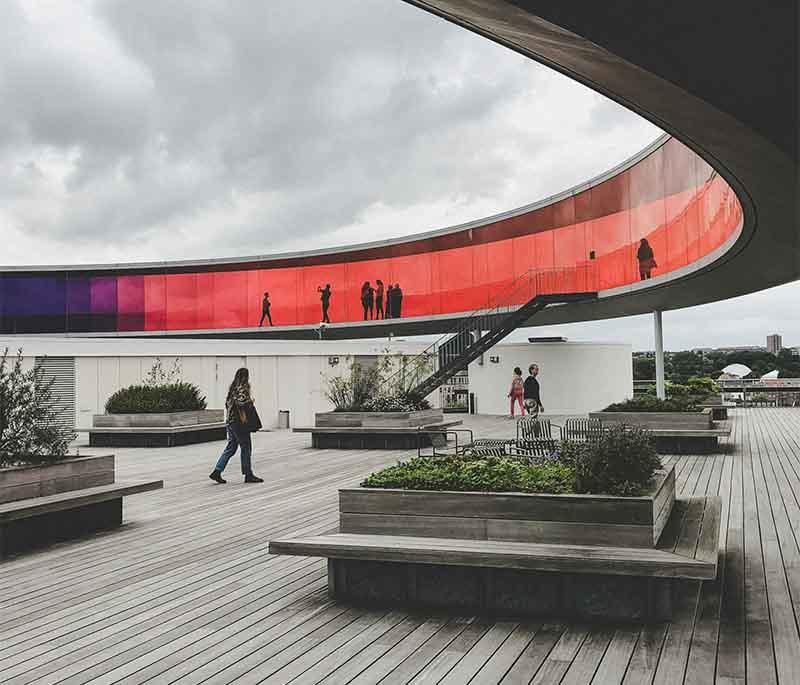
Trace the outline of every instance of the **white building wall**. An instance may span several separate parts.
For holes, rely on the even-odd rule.
[[[325,379],[345,373],[355,357],[369,357],[384,353],[387,349],[393,353],[418,354],[425,346],[419,343],[354,341],[342,342],[232,341],[106,340],[30,338],[13,342],[18,347],[22,345],[25,365],[31,367],[36,356],[74,356],[76,360],[76,428],[85,430],[91,428],[93,415],[103,413],[106,400],[120,388],[142,382],[159,358],[165,371],[171,369],[175,359],[179,359],[183,380],[196,384],[207,399],[209,408],[223,408],[225,396],[236,369],[244,365],[250,370],[255,402],[265,427],[277,427],[279,410],[289,410],[292,426],[313,425],[314,412],[331,410],[332,406],[324,396]],[[337,365],[328,364],[331,357],[340,359]]]
[[[528,376],[527,369],[532,362],[540,365],[539,379],[543,404],[548,414],[583,414],[601,409],[611,403],[633,396],[632,348],[629,344],[563,343],[534,343],[498,345],[483,356],[483,364],[476,361],[469,368],[469,391],[475,394],[477,414],[509,414],[508,394],[515,365],[523,369],[523,378]],[[489,362],[492,356],[500,357],[498,363]]]

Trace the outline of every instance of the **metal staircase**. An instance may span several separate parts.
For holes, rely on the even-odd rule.
[[[460,320],[453,330],[444,335],[415,357],[403,360],[401,367],[384,382],[382,392],[386,394],[401,394],[426,397],[458,372],[487,351],[541,310],[550,305],[596,299],[597,293],[586,288],[594,284],[593,271],[588,266],[562,269],[531,270],[521,275],[483,308]]]

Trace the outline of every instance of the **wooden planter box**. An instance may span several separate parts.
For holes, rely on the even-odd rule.
[[[653,489],[649,494],[639,497],[620,497],[605,495],[568,495],[399,490],[368,488],[340,489],[340,533],[348,533],[486,540],[628,547],[655,547],[671,512],[675,498],[675,468],[657,472]]]
[[[315,427],[343,428],[366,427],[411,427],[433,425],[444,421],[444,414],[442,409],[431,409],[407,412],[327,412],[315,414]]]
[[[30,465],[0,469],[0,504],[72,491],[103,485],[113,484],[115,480],[115,455],[70,458],[46,465]]]
[[[598,412],[590,413],[590,418],[599,419],[603,424],[622,423],[652,430],[668,429],[689,430],[707,430],[713,428],[712,411],[710,407],[699,412]]]
[[[164,413],[124,414],[106,414],[93,416],[93,426],[99,428],[150,428],[163,427],[167,428],[219,423],[224,422],[224,410],[202,410],[196,411]]]

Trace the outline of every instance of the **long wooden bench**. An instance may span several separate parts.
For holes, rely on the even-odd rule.
[[[119,482],[46,496],[19,500],[0,505],[0,559],[55,542],[67,540],[103,530],[107,530],[120,526],[123,520],[123,497],[163,488],[163,480],[136,483]]]
[[[329,590],[333,596],[352,601],[455,607],[475,610],[564,615],[586,618],[663,620],[671,617],[675,579],[711,579],[716,578],[721,501],[717,496],[677,500],[656,548],[570,545],[368,534],[337,534],[269,542],[270,553],[329,558]]]
[[[418,445],[428,446],[438,441],[446,441],[443,431],[462,424],[462,420],[451,420],[423,426],[402,426],[382,427],[378,426],[344,427],[295,427],[292,432],[312,434],[312,447],[324,449],[417,449]]]
[[[710,429],[694,430],[670,429],[647,429],[655,443],[656,450],[660,453],[679,454],[707,454],[717,451],[719,438],[728,438],[731,433],[730,427],[715,427]]]
[[[171,447],[226,439],[227,431],[225,422],[210,423],[189,425],[144,427],[140,426],[120,427],[92,427],[89,431],[90,447]]]

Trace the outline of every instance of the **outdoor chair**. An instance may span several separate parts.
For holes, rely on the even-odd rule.
[[[573,442],[595,442],[601,438],[603,433],[603,427],[600,419],[582,418],[568,418],[561,430],[561,441],[567,440]]]
[[[509,453],[516,456],[539,457],[546,457],[553,453],[558,445],[558,441],[552,437],[552,427],[561,428],[551,423],[550,420],[531,417],[523,417],[517,423],[517,436],[515,442],[508,442]]]

